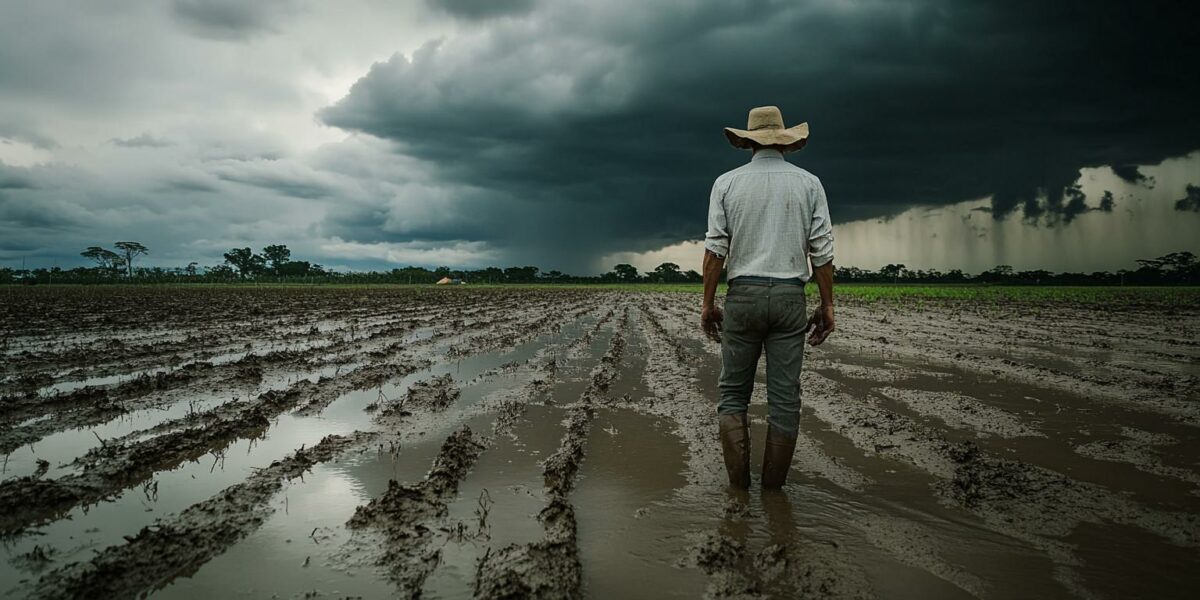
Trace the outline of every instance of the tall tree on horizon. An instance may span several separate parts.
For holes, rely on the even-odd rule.
[[[880,274],[886,277],[891,277],[894,283],[898,282],[898,277],[906,270],[906,266],[903,264],[888,264],[880,269]]]
[[[133,260],[136,256],[148,254],[148,248],[139,242],[133,241],[118,241],[113,246],[124,253],[124,260],[127,271],[127,275],[132,278],[133,274]]]
[[[99,268],[110,271],[114,271],[120,266],[121,257],[117,254],[104,248],[97,246],[93,246],[80,253],[80,255],[96,262]]]
[[[266,260],[262,255],[256,254],[248,247],[243,248],[235,248],[224,254],[225,261],[237,269],[240,277],[243,278],[261,273],[266,267]]]
[[[671,262],[664,262],[654,269],[654,273],[660,282],[667,283],[673,283],[679,281],[682,275],[678,264]]]
[[[630,264],[623,263],[615,265],[613,271],[619,280],[627,282],[636,282],[639,278],[639,274],[637,268]]]
[[[273,272],[277,275],[281,274],[282,269],[291,259],[291,251],[286,245],[278,244],[273,244],[263,248],[262,255],[269,264]]]

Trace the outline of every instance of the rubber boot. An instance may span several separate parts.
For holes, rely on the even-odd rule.
[[[765,444],[762,475],[762,487],[767,488],[778,488],[783,486],[786,481],[790,467],[796,443],[796,435],[789,435],[769,425]]]
[[[719,422],[720,437],[725,463],[731,487],[742,489],[748,489],[750,485],[750,441],[748,416],[744,413],[733,415],[719,415]]]

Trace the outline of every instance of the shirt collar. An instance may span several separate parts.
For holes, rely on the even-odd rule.
[[[752,161],[755,161],[767,159],[783,159],[783,154],[779,150],[771,148],[762,148],[753,154]]]

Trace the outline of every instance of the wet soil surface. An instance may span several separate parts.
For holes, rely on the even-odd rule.
[[[806,354],[802,431],[788,484],[778,491],[728,491],[714,425],[719,346],[699,335],[695,295],[590,290],[101,288],[9,291],[0,313],[0,452],[0,588],[7,597],[474,597],[1191,598],[1200,588],[1200,390],[1200,306],[1042,304],[982,305],[960,300],[843,302],[834,338]],[[751,404],[752,448],[757,452],[766,433],[762,372]]]

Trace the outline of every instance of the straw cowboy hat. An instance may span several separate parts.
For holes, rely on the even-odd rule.
[[[805,145],[809,134],[809,128],[806,122],[786,129],[780,110],[774,106],[752,108],[749,113],[747,126],[745,130],[726,127],[723,132],[732,145],[738,148],[749,149],[758,146],[772,147],[785,152],[799,150]]]

